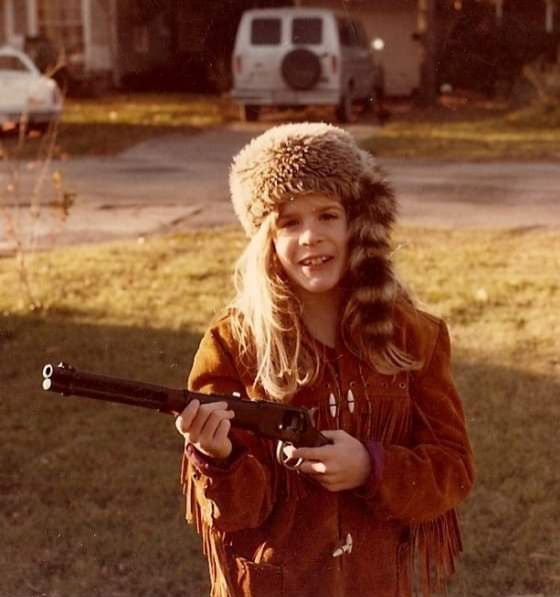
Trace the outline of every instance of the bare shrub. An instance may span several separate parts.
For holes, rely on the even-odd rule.
[[[66,190],[62,171],[58,168],[53,167],[53,157],[55,157],[58,122],[51,122],[40,137],[38,132],[30,128],[27,117],[23,115],[18,122],[5,122],[1,130],[4,134],[0,142],[0,215],[3,226],[6,252],[16,257],[17,271],[20,292],[18,299],[21,307],[34,310],[42,308],[42,304],[34,281],[33,258],[38,248],[38,227],[47,230],[48,248],[54,246],[67,219],[75,199],[75,194]]]

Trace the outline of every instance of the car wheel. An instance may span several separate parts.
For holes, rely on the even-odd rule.
[[[258,120],[260,109],[259,111],[259,106],[253,105],[244,105],[242,110],[243,116],[244,121],[249,122],[254,122]]]
[[[338,121],[342,123],[347,123],[352,121],[353,111],[353,103],[351,91],[347,90],[343,95],[336,109],[336,116]]]
[[[319,81],[321,74],[321,64],[318,56],[308,49],[298,48],[288,53],[282,60],[281,69],[282,76],[287,85],[291,88],[299,91],[312,89]]]
[[[36,123],[29,125],[28,129],[38,132],[41,136],[46,135],[49,129],[49,123],[47,122],[42,122],[40,123]]]

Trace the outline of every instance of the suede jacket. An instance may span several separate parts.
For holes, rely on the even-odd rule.
[[[187,503],[187,518],[203,537],[203,547],[209,563],[213,597],[410,597],[414,583],[427,595],[441,587],[442,581],[454,571],[454,559],[463,547],[455,507],[465,499],[473,484],[474,466],[461,403],[451,376],[449,336],[444,322],[408,305],[398,305],[395,315],[397,345],[423,362],[420,370],[386,377],[357,359],[341,346],[328,351],[320,380],[296,394],[290,403],[315,409],[318,429],[343,429],[364,442],[372,458],[372,474],[364,486],[350,491],[330,492],[298,471],[289,470],[276,462],[276,442],[233,429],[234,455],[225,463],[212,462],[188,445],[183,460],[182,481]],[[203,337],[188,381],[192,391],[229,395],[239,391],[252,399],[267,399],[261,388],[253,385],[255,370],[241,357],[226,316],[211,327]]]

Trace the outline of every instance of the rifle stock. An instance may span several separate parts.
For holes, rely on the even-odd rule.
[[[303,407],[291,406],[269,401],[253,401],[242,397],[200,394],[183,389],[179,389],[101,375],[76,369],[62,361],[59,365],[47,364],[43,367],[43,390],[60,394],[64,396],[72,395],[151,409],[170,414],[178,414],[195,398],[202,404],[214,402],[225,402],[235,415],[231,422],[233,426],[249,431],[266,438],[279,440],[286,444],[315,447],[327,444],[331,442],[314,427],[310,411]]]

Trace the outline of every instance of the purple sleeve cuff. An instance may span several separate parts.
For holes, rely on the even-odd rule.
[[[212,458],[199,451],[196,447],[191,444],[187,444],[185,450],[188,458],[201,473],[208,476],[217,476],[233,472],[238,466],[243,456],[247,453],[247,449],[234,443],[232,452],[228,458],[224,459],[218,459]]]
[[[364,484],[355,491],[361,497],[365,499],[373,498],[377,491],[382,481],[384,464],[384,452],[381,442],[371,441],[366,441],[364,444],[370,457],[371,465],[371,472],[369,477]]]

